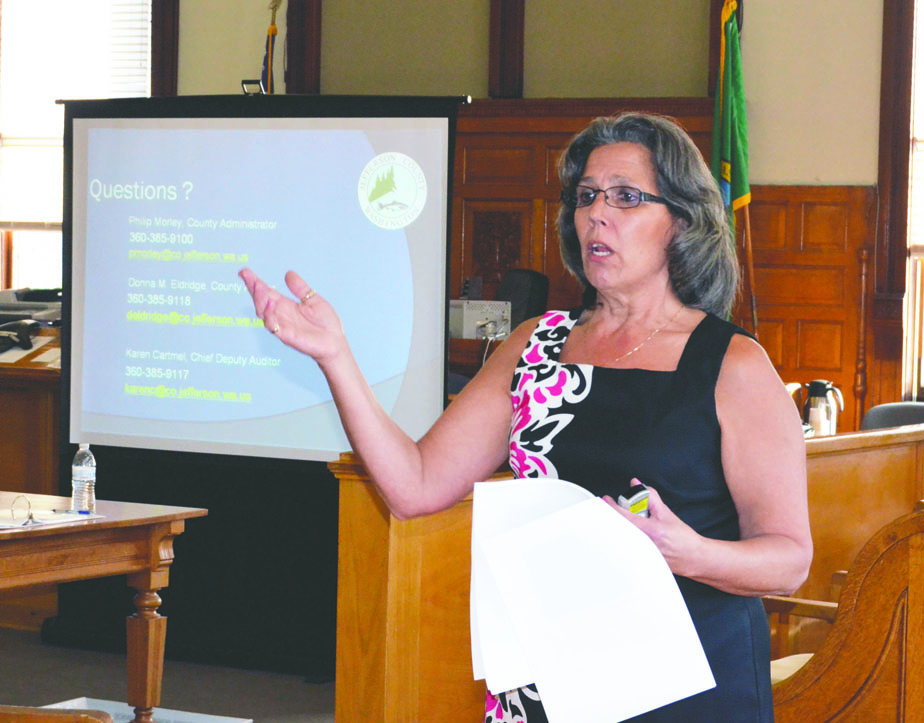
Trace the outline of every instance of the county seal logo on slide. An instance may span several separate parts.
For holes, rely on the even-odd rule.
[[[365,166],[358,180],[358,198],[360,206],[365,215],[373,224],[384,229],[394,230],[404,228],[417,218],[425,205],[427,194],[426,178],[420,166],[409,156],[396,152],[387,152],[376,156]]]

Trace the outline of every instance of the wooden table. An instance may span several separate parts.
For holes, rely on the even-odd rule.
[[[173,559],[173,539],[184,531],[184,520],[207,515],[206,509],[98,501],[96,511],[104,517],[63,525],[41,526],[19,529],[0,529],[0,590],[123,574],[128,575],[128,585],[138,591],[133,600],[137,611],[127,619],[127,640],[128,704],[134,706],[135,722],[153,722],[153,708],[160,704],[166,624],[166,618],[157,613],[161,600],[156,591],[168,586],[169,569]],[[33,509],[62,509],[69,505],[69,498],[28,494]],[[17,492],[0,492],[0,515],[7,516]]]

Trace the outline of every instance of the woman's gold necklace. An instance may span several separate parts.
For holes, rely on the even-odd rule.
[[[611,361],[610,364],[615,364],[627,358],[636,352],[655,336],[663,329],[671,324],[685,307],[682,304],[681,306],[666,323],[652,331],[646,338],[633,348],[631,350]]]

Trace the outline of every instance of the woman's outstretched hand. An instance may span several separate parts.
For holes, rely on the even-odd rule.
[[[312,357],[321,365],[331,360],[347,348],[346,341],[341,322],[331,305],[317,293],[294,271],[287,272],[285,276],[286,285],[295,298],[291,298],[270,287],[246,267],[238,273],[253,299],[256,315],[263,320],[266,329],[277,336],[283,343]]]

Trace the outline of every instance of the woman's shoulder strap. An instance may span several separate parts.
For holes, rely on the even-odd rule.
[[[678,365],[679,370],[691,364],[701,365],[705,363],[713,370],[716,376],[731,340],[736,334],[742,334],[756,340],[753,334],[739,326],[714,315],[707,313],[691,334]]]

